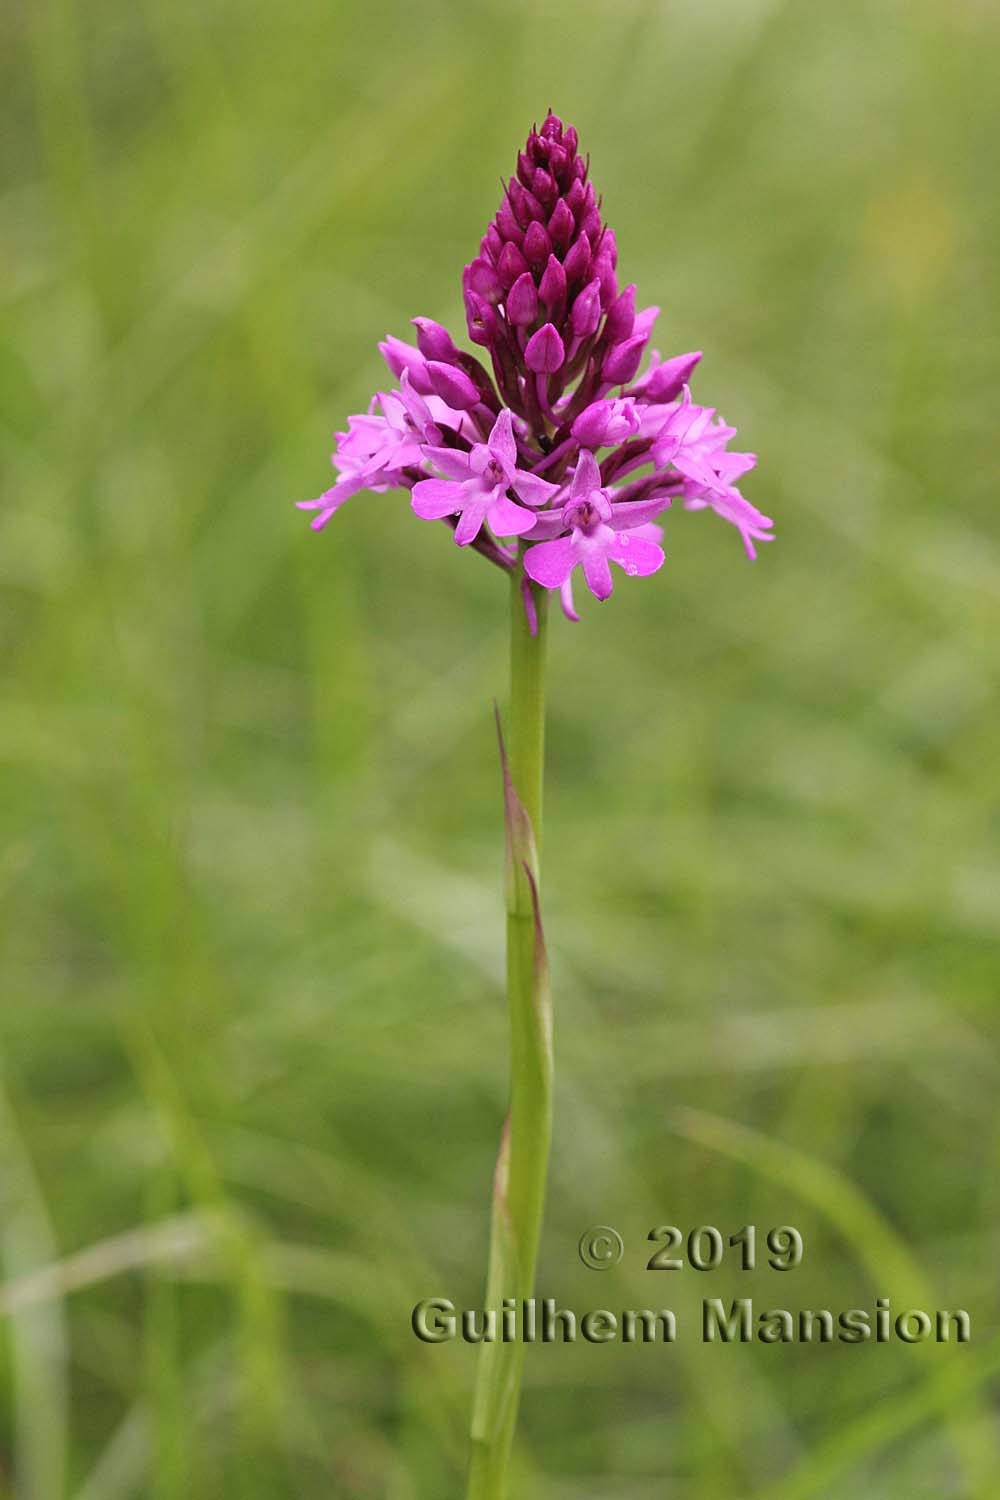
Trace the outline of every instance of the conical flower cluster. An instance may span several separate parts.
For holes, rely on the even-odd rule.
[[[418,317],[416,347],[389,335],[379,347],[399,389],[376,394],[366,415],[351,417],[332,457],[339,480],[317,500],[299,503],[318,512],[313,527],[322,527],[348,497],[361,490],[408,489],[418,517],[448,521],[459,545],[470,545],[506,570],[518,568],[537,586],[560,589],[565,611],[574,620],[570,578],[578,564],[591,591],[600,600],[612,593],[611,561],[633,576],[656,572],[664,561],[656,519],[678,499],[686,509],[712,508],[737,527],[752,558],[755,541],[771,540],[771,522],[742,495],[735,482],[756,463],[754,455],[727,450],[735,430],[692,398],[688,383],[702,355],[696,352],[663,361],[655,350],[644,374],[639,374],[658,309],[636,312],[634,284],[618,290],[616,238],[605,222],[575,130],[551,114],[529,135],[494,219],[462,276],[468,332],[484,359],[459,349],[444,326]]]
[[[604,225],[589,174],[589,163],[578,154],[576,131],[549,114],[540,131],[533,128],[495,218],[482,241],[479,256],[465,269],[463,281],[470,338],[490,351],[498,386],[510,405],[528,420],[552,420],[552,409],[568,385],[579,378],[578,409],[582,409],[606,367],[610,384],[633,378],[643,354],[640,339],[634,335],[634,287],[618,296],[616,273],[617,252],[613,232]]]

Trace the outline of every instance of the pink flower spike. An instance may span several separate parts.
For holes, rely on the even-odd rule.
[[[612,591],[616,565],[633,577],[655,572],[664,561],[657,521],[667,509],[714,510],[738,530],[749,555],[772,534],[770,521],[736,488],[757,462],[753,453],[728,451],[737,434],[712,408],[694,403],[688,384],[702,357],[698,350],[663,359],[655,349],[644,368],[659,308],[637,306],[636,288],[627,275],[576,131],[550,112],[530,133],[511,176],[501,178],[502,199],[460,278],[470,344],[460,347],[444,325],[428,317],[413,318],[416,347],[390,335],[378,346],[399,387],[380,393],[336,435],[336,481],[316,499],[298,502],[319,530],[353,494],[363,491],[409,490],[413,512],[424,520],[448,520],[457,545],[473,548],[501,568],[561,592],[565,613],[575,619],[569,582],[579,566],[594,597],[605,599]]]

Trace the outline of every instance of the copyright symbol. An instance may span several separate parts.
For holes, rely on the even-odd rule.
[[[620,1263],[624,1253],[624,1243],[619,1233],[613,1227],[601,1225],[590,1228],[581,1236],[578,1245],[579,1256],[584,1265],[593,1270],[605,1271]]]

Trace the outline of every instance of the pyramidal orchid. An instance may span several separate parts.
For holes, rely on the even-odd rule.
[[[578,468],[589,476],[592,456],[602,452],[598,508],[642,501],[648,526],[672,507],[713,510],[736,527],[751,558],[757,542],[771,540],[771,522],[742,495],[735,482],[755,465],[754,454],[727,451],[735,432],[708,407],[695,405],[689,389],[701,352],[664,359],[653,349],[646,372],[639,374],[659,309],[636,310],[636,286],[618,287],[616,236],[606,224],[574,131],[552,114],[529,136],[493,221],[463,274],[467,332],[483,359],[460,349],[444,326],[417,316],[415,346],[390,335],[379,347],[399,389],[376,396],[367,415],[351,417],[332,454],[339,480],[319,497],[299,504],[316,512],[313,527],[323,528],[344,501],[362,490],[409,490],[417,518],[449,521],[459,546],[480,540],[479,550],[506,571],[520,571],[544,589],[562,588],[550,559],[576,551],[586,585],[599,600],[613,592],[609,566],[582,566],[583,556],[596,557],[570,498]],[[634,577],[658,570],[632,564],[640,552],[648,563],[649,549],[620,546],[599,554]],[[575,619],[567,589],[563,592],[568,613]]]
[[[600,602],[612,595],[616,576],[647,578],[663,567],[663,518],[670,509],[711,510],[735,527],[750,558],[772,535],[772,522],[743,495],[737,483],[755,464],[755,455],[729,449],[736,432],[712,408],[696,404],[690,389],[702,357],[699,351],[663,358],[649,346],[658,308],[637,309],[635,285],[619,286],[617,241],[603,216],[575,130],[550,113],[529,135],[492,221],[462,276],[467,335],[478,354],[462,349],[444,326],[426,317],[414,317],[415,344],[390,335],[378,346],[396,386],[373,396],[368,412],[350,417],[331,458],[338,478],[319,498],[299,502],[322,530],[346,501],[362,492],[407,491],[417,519],[448,524],[455,541],[509,574],[511,586],[511,695],[506,743],[501,735],[507,839],[507,984],[511,1024],[511,1099],[496,1171],[487,1291],[488,1305],[531,1296],[542,1219],[551,1123],[551,1016],[538,894],[544,731],[543,667],[548,595],[557,591],[565,616],[577,621],[572,585],[579,579]],[[468,1500],[503,1500],[519,1398],[523,1345],[483,1343],[473,1405]]]

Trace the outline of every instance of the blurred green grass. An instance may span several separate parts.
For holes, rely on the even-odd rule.
[[[421,312],[460,327],[459,280],[527,127],[550,103],[578,125],[630,278],[662,308],[660,347],[707,350],[699,387],[761,455],[749,494],[777,520],[779,541],[751,568],[731,531],[707,515],[672,520],[665,572],[554,632],[545,892],[557,1006],[559,1107],[540,1287],[572,1306],[674,1304],[683,1320],[703,1294],[839,1308],[918,1286],[973,1313],[974,1349],[810,1348],[541,1348],[530,1358],[517,1497],[939,1499],[1000,1493],[996,1393],[998,1198],[998,596],[996,505],[998,10],[984,3],[778,3],[370,5],[17,0],[2,13],[2,587],[2,990],[0,1484],[24,1500],[310,1495],[418,1500],[460,1493],[472,1349],[419,1347],[407,1322],[419,1296],[480,1300],[489,1184],[505,1090],[496,761],[489,702],[505,689],[505,588],[389,495],[356,501],[315,539],[290,503],[323,487],[330,434],[382,379],[375,340]],[[807,1259],[789,1278],[683,1275],[667,1289],[642,1274],[645,1231],[664,1223],[798,1223]],[[578,1266],[575,1240],[589,1222],[617,1224],[629,1247],[624,1268],[601,1281]],[[681,1104],[734,1123],[695,1126]]]

